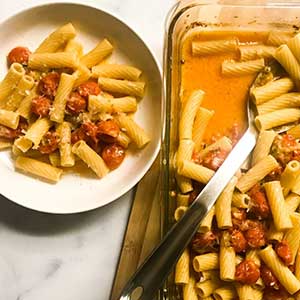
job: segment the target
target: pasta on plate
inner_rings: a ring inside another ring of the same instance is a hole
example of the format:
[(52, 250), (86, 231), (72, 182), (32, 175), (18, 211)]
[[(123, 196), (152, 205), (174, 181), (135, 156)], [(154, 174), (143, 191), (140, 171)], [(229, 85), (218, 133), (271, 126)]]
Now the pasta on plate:
[(126, 155), (127, 148), (132, 146), (142, 150), (150, 141), (148, 134), (134, 120), (133, 115), (138, 109), (138, 104), (143, 97), (145, 90), (145, 82), (141, 81), (142, 71), (133, 66), (114, 63), (109, 63), (109, 57), (113, 54), (114, 47), (108, 39), (101, 40), (90, 52), (84, 53), (83, 45), (76, 38), (76, 31), (73, 24), (69, 23), (52, 32), (32, 53), (27, 47), (16, 47), (9, 52), (7, 57), (9, 68), (7, 74), (0, 83), (0, 150), (6, 150), (11, 148), (16, 170), (53, 182), (57, 182), (65, 171), (70, 170), (82, 162), (100, 178), (104, 176), (111, 170), (117, 169), (123, 161)]
[[(285, 34), (281, 40), (279, 32), (275, 37), (274, 32), (251, 33), (239, 31), (212, 32), (188, 34), (181, 49), (182, 60), (178, 131), (178, 148), (174, 158), (177, 186), (177, 207), (174, 217), (178, 221), (199, 193), (213, 176), (246, 129), (246, 102), (249, 96), (258, 110), (254, 123), (259, 131), (256, 145), (251, 155), (227, 185), (212, 208), (201, 223), (188, 248), (184, 251), (175, 268), (175, 283), (180, 286), (184, 300), (208, 299), (223, 300), (295, 299), (300, 290), (300, 161), (300, 103), (298, 98), (300, 94), (300, 34)], [(270, 65), (276, 63), (278, 73), (270, 72)], [(252, 84), (259, 72), (262, 72), (256, 81)]]

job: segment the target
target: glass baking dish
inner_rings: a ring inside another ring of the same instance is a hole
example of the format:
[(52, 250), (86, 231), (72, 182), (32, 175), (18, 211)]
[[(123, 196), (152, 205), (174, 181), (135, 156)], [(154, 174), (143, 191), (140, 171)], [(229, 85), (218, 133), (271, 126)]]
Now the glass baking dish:
[[(182, 44), (186, 37), (192, 34), (197, 34), (207, 30), (271, 31), (269, 30), (292, 31), (299, 30), (300, 20), (300, 1), (251, 1), (243, 0), (237, 1), (188, 0), (177, 3), (172, 9), (167, 17), (165, 39), (164, 68), (165, 124), (163, 135), (162, 166), (162, 201), (163, 216), (162, 224), (164, 234), (175, 223), (173, 216), (176, 206), (176, 198), (177, 190), (175, 178), (174, 156), (178, 148), (178, 127), (180, 102), (181, 80), (181, 66), (183, 62), (181, 59), (181, 52)], [(174, 285), (174, 274), (171, 274), (168, 279), (163, 289), (161, 290), (159, 299), (178, 300), (182, 299), (180, 288)]]

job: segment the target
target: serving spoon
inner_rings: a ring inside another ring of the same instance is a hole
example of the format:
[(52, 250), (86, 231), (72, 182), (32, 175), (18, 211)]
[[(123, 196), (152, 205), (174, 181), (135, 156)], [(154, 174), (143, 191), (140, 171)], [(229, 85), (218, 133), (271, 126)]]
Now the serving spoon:
[[(219, 196), (230, 180), (246, 159), (256, 144), (257, 131), (254, 124), (255, 111), (252, 102), (248, 96), (247, 107), (247, 112), (248, 128), (244, 134), (229, 154), (221, 166), (212, 178), (196, 198), (180, 220), (172, 227), (157, 247), (138, 270), (126, 285), (119, 299), (122, 300), (153, 300), (157, 291), (162, 285), (182, 253), (189, 243), (196, 232), (200, 223), (212, 207)], [(256, 78), (251, 88), (264, 84), (264, 81), (270, 79), (269, 77), (275, 78), (280, 71), (279, 65), (275, 63), (265, 68)]]

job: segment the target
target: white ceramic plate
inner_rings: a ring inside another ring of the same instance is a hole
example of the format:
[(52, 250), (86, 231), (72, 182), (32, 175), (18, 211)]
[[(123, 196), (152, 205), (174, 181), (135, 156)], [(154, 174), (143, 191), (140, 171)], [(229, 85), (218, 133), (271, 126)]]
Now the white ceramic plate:
[(151, 142), (141, 151), (130, 151), (121, 166), (100, 180), (92, 175), (86, 177), (73, 174), (67, 174), (62, 177), (61, 181), (56, 184), (50, 184), (14, 171), (14, 165), (9, 152), (0, 152), (0, 194), (21, 205), (35, 210), (52, 213), (73, 213), (87, 211), (104, 205), (116, 199), (130, 189), (142, 178), (153, 162), (159, 151), (161, 128), (161, 77), (159, 67), (153, 55), (143, 41), (132, 29), (117, 18), (108, 13), (95, 8), (79, 4), (59, 3), (35, 7), (17, 14), (0, 25), (0, 79), (4, 76), (7, 69), (6, 62), (6, 54), (13, 48), (17, 46), (26, 46), (34, 50), (39, 44), (51, 31), (68, 22), (72, 22), (78, 33), (78, 39), (83, 43), (85, 51), (89, 51), (101, 38), (108, 37), (114, 44), (116, 49), (111, 59), (112, 62), (127, 63), (143, 70), (143, 79), (147, 82), (146, 95), (140, 103), (134, 119), (151, 135)]

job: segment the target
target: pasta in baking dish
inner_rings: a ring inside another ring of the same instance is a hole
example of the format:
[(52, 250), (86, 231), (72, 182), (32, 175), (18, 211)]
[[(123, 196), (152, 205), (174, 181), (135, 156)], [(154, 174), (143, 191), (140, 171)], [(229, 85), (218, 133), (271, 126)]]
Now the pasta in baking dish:
[[(257, 108), (255, 124), (259, 132), (256, 145), (251, 155), (227, 185), (212, 208), (201, 223), (189, 246), (183, 253), (176, 265), (175, 274), (175, 283), (182, 287), (183, 300), (206, 299), (225, 300), (293, 299), (300, 288), (300, 124), (300, 34), (281, 32), (275, 32), (211, 31), (202, 30), (189, 35), (185, 38), (181, 51), (181, 78), (178, 133), (178, 146), (174, 164), (177, 184), (177, 207), (174, 217), (177, 222), (205, 185), (209, 182), (246, 129), (246, 102), (249, 96)], [(276, 62), (280, 75), (270, 72), (270, 66)], [(256, 76), (262, 71), (260, 78)], [(251, 85), (256, 77), (255, 85)]]
[(33, 53), (27, 47), (16, 47), (9, 52), (8, 57), (9, 70), (0, 84), (0, 149), (12, 149), (16, 169), (34, 176), (40, 177), (52, 182), (57, 182), (65, 170), (83, 162), (100, 178), (106, 175), (109, 171), (117, 168), (125, 158), (126, 150), (130, 144), (140, 149), (146, 146), (150, 141), (148, 134), (134, 121), (133, 114), (138, 110), (138, 103), (143, 97), (145, 89), (145, 83), (140, 80), (142, 71), (135, 67), (116, 63), (112, 64), (108, 62), (109, 56), (113, 53), (114, 47), (108, 39), (101, 40), (92, 50), (84, 54), (82, 45), (76, 38), (76, 31), (72, 24), (68, 23), (51, 33), (38, 47)]

